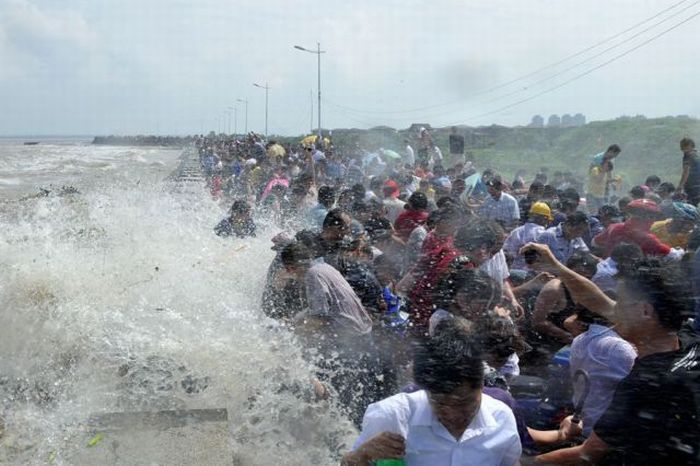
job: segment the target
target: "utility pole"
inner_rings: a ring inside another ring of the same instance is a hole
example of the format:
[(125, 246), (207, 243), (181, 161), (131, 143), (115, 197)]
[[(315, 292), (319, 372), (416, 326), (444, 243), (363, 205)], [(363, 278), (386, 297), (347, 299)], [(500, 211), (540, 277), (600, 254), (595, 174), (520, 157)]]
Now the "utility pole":
[(321, 55), (320, 42), (317, 42), (317, 59), (318, 67), (317, 71), (318, 83), (318, 140), (318, 146), (324, 148), (322, 132), (321, 119)]
[(237, 99), (237, 102), (240, 102), (245, 103), (245, 132), (247, 135), (248, 125), (248, 100), (246, 99)]
[(317, 145), (322, 147), (323, 141), (322, 131), (321, 114), (321, 54), (326, 53), (326, 51), (322, 51), (320, 46), (320, 42), (317, 42), (317, 49), (314, 51), (295, 44), (294, 48), (305, 52), (312, 53), (317, 55), (317, 76), (318, 98), (318, 112), (317, 110), (318, 118), (318, 128)]
[(311, 89), (310, 92), (310, 133), (313, 133), (313, 122), (314, 110), (313, 93)]
[(264, 86), (254, 83), (253, 84), (254, 86), (265, 90), (265, 137), (267, 140), (268, 134), (268, 104), (269, 100), (268, 99), (270, 87), (267, 81)]

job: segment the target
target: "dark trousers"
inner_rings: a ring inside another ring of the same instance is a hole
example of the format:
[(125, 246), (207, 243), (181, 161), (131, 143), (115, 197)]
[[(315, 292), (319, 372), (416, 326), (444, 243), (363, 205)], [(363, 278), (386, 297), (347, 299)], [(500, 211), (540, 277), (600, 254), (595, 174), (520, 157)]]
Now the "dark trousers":
[(386, 391), (383, 378), (384, 368), (371, 334), (355, 337), (351, 345), (344, 346), (341, 341), (331, 347), (321, 349), (317, 363), (319, 380), (329, 384), (337, 394), (337, 398), (340, 405), (354, 424), (359, 428), (366, 409), (368, 405), (384, 398)]

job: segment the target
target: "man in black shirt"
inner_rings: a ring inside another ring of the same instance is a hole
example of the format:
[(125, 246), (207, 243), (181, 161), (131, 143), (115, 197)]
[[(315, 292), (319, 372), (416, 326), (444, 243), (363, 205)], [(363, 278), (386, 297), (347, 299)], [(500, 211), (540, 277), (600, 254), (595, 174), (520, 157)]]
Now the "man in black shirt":
[(656, 260), (643, 260), (634, 269), (622, 277), (618, 286), (618, 301), (612, 301), (591, 282), (570, 270), (557, 261), (546, 246), (529, 244), (522, 249), (535, 251), (540, 265), (545, 269), (558, 275), (569, 291), (574, 301), (614, 322), (616, 331), (636, 347), (638, 356), (632, 371), (618, 386), (610, 406), (597, 423), (593, 432), (582, 445), (555, 451), (536, 457), (539, 462), (549, 464), (700, 465), (700, 337), (683, 321), (692, 311), (692, 297), (689, 284), (676, 264), (663, 264)]
[(229, 216), (220, 221), (213, 229), (218, 236), (225, 237), (235, 236), (239, 238), (252, 237), (256, 237), (256, 226), (252, 218), (250, 207), (246, 201), (242, 200), (236, 200), (233, 204), (229, 211)]
[(680, 148), (683, 153), (682, 175), (678, 188), (686, 193), (688, 202), (696, 206), (700, 200), (700, 161), (696, 150), (694, 141), (689, 138), (683, 138), (680, 143)]
[(449, 143), (450, 157), (452, 165), (461, 164), (465, 163), (464, 157), (465, 139), (463, 135), (458, 134), (457, 127), (452, 126), (451, 130), (451, 134), (449, 136)]

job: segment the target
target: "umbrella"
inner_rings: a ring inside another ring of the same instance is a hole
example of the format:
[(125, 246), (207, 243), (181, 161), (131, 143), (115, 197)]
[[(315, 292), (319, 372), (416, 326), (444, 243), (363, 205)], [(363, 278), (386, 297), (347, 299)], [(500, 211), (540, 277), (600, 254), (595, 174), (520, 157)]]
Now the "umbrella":
[(267, 155), (271, 157), (282, 157), (287, 154), (284, 148), (284, 147), (277, 143), (276, 143), (267, 148)]
[(468, 199), (476, 188), (481, 178), (481, 174), (475, 173), (465, 179), (465, 191), (462, 193), (461, 198), (462, 202), (466, 203)]
[(390, 159), (397, 160), (401, 159), (401, 156), (396, 152), (392, 150), (382, 149), (382, 154), (385, 158)]
[[(318, 136), (316, 135), (305, 136), (301, 141), (301, 145), (304, 146), (310, 146), (316, 143)], [(330, 145), (330, 140), (327, 138), (323, 138), (324, 145), (326, 146)]]
[(368, 152), (363, 155), (362, 163), (363, 167), (366, 167), (370, 165), (370, 163), (376, 159), (378, 163), (384, 165), (383, 161), (380, 159), (378, 154), (376, 153), (370, 153)]

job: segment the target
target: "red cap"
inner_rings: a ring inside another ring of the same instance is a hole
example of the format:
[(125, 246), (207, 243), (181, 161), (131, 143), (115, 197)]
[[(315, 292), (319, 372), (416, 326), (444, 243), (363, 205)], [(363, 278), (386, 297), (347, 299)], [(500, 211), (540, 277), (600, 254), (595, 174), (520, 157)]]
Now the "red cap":
[(398, 184), (393, 180), (388, 180), (384, 183), (383, 187), (383, 191), (386, 197), (387, 196), (398, 197), (400, 193), (400, 189)]
[(662, 213), (660, 207), (653, 201), (649, 199), (636, 199), (632, 201), (627, 205), (627, 211), (636, 211), (640, 213), (658, 214)]

